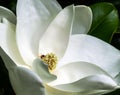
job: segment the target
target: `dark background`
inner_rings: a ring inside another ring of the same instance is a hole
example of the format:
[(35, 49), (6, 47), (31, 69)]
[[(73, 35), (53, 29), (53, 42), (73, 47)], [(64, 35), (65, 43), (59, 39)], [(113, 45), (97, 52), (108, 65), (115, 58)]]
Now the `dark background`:
[[(0, 95), (15, 95), (13, 89), (12, 91), (12, 87), (11, 87), (8, 75), (8, 72), (4, 65), (3, 61), (2, 60), (0, 56)], [(86, 5), (90, 6), (90, 5), (100, 2), (109, 2), (113, 3), (118, 10), (119, 16), (120, 14), (120, 0), (57, 0), (63, 8), (66, 6), (71, 5), (69, 4), (82, 5), (82, 4)], [(16, 4), (17, 0), (0, 0), (0, 6), (3, 6), (8, 8), (14, 12), (15, 13)], [(117, 33), (115, 33), (111, 42), (112, 45), (120, 50), (120, 24), (119, 27), (117, 31)], [(120, 90), (117, 90), (111, 93), (105, 95), (120, 95)]]

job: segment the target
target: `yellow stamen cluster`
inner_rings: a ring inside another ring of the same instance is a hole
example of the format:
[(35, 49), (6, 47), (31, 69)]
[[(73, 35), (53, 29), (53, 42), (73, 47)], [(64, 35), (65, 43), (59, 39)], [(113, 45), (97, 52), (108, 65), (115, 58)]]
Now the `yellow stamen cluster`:
[(47, 53), (49, 54), (43, 55), (40, 56), (43, 62), (45, 62), (48, 66), (48, 68), (51, 72), (54, 68), (55, 70), (56, 65), (58, 61), (57, 56), (56, 55), (52, 53)]

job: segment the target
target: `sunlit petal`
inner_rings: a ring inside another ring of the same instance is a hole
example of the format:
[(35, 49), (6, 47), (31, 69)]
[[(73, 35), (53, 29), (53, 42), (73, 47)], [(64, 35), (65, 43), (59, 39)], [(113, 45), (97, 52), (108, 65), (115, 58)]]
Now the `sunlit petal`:
[(32, 62), (37, 55), (38, 57), (38, 51), (39, 41), (41, 37), (45, 31), (49, 24), (58, 13), (61, 9), (61, 8), (58, 3), (54, 0), (18, 0), (17, 7), (17, 41), (19, 48), (21, 54), (24, 60), (27, 64), (32, 64)]
[(15, 29), (15, 25), (9, 22), (7, 19), (3, 18), (2, 21), (1, 23), (0, 21), (0, 45), (4, 50), (10, 57), (10, 59), (11, 57), (13, 61), (18, 64), (26, 64), (22, 61), (24, 60), (22, 59), (18, 50), (17, 44), (16, 44)]
[(92, 23), (92, 11), (89, 7), (82, 5), (77, 5), (79, 6), (75, 6), (75, 15), (73, 24), (72, 33), (75, 34), (86, 33), (84, 34), (88, 33), (89, 30)]
[(116, 88), (117, 86), (116, 82), (111, 78), (105, 75), (101, 75), (97, 74), (99, 75), (94, 75), (86, 77), (75, 82), (67, 84), (65, 84), (54, 86), (55, 88), (65, 91), (78, 92), (84, 90), (111, 90)]
[[(89, 76), (84, 78), (72, 83), (60, 85), (55, 86), (52, 88), (58, 89), (58, 92), (59, 93), (59, 91), (63, 91), (67, 93), (67, 92), (70, 93), (70, 92), (74, 94), (71, 95), (92, 95), (99, 94), (97, 95), (102, 94), (103, 94), (103, 93), (112, 91), (116, 89), (117, 89), (117, 85), (115, 81), (109, 77), (105, 75), (91, 75), (93, 76)], [(55, 94), (55, 95), (59, 95), (59, 94)], [(54, 90), (53, 92), (55, 92)]]
[(74, 82), (79, 80), (83, 78), (91, 75), (95, 75), (102, 74), (110, 76), (106, 73), (106, 72), (97, 66), (93, 64), (85, 62), (72, 62), (74, 63), (70, 63), (65, 65), (60, 68), (56, 69), (53, 73), (57, 76), (57, 79), (54, 81), (50, 83), (49, 84), (53, 86), (54, 85), (64, 84)]
[(120, 65), (119, 67), (120, 61), (120, 51), (115, 48), (107, 43), (101, 40), (91, 36), (83, 34), (79, 34), (81, 35), (75, 35), (70, 38), (70, 43), (67, 50), (65, 55), (63, 59), (62, 59), (60, 63), (65, 63), (63, 64), (58, 64), (58, 68), (60, 65), (64, 65), (66, 63), (79, 61), (83, 61), (92, 63), (97, 65), (106, 71), (111, 75), (114, 77), (120, 72)]
[(72, 4), (71, 6), (69, 6), (64, 9), (60, 12), (49, 26), (47, 29), (47, 30), (40, 41), (39, 51), (39, 55), (40, 54), (52, 53), (50, 52), (55, 53), (60, 59), (64, 54), (65, 50), (66, 50), (69, 39), (70, 34), (71, 32), (71, 28), (74, 15), (74, 11), (73, 7), (74, 8)]

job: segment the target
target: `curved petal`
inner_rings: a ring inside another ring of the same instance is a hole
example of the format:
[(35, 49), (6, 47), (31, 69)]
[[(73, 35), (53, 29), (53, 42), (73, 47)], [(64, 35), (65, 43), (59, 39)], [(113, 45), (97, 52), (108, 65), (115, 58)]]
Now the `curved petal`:
[(3, 18), (3, 20), (4, 21), (0, 22), (0, 45), (4, 50), (10, 57), (15, 63), (23, 65), (21, 64), (25, 64), (22, 58), (21, 57), (20, 52), (19, 54), (18, 48), (16, 43), (15, 30), (15, 25), (9, 22), (7, 19)]
[(112, 91), (116, 89), (117, 89), (117, 85), (115, 81), (109, 77), (105, 75), (91, 75), (93, 76), (89, 76), (84, 78), (72, 83), (59, 85), (52, 87), (59, 90), (60, 91), (69, 92), (70, 94), (70, 92), (74, 94), (72, 95), (88, 95), (101, 94)]
[(26, 68), (22, 67), (15, 67), (17, 68), (13, 68), (9, 71), (9, 75), (12, 86), (14, 90), (17, 95), (45, 95), (44, 90), (44, 88), (39, 77), (34, 73), (30, 70)]
[(51, 74), (48, 69), (48, 66), (44, 63), (38, 58), (39, 59), (35, 59), (32, 65), (34, 66), (32, 66), (34, 71), (38, 74), (44, 83), (50, 82), (56, 79), (57, 77), (56, 76)]
[(37, 75), (27, 68), (25, 67), (20, 67), (16, 65), (4, 51), (0, 48), (0, 55), (2, 58), (4, 62), (7, 69), (8, 69), (10, 81), (11, 81), (12, 86), (14, 90), (17, 95), (45, 95), (44, 92), (44, 88), (41, 82), (41, 81)]
[(95, 64), (97, 65), (106, 71), (112, 76), (115, 77), (120, 71), (120, 51), (113, 47), (107, 43), (101, 40), (91, 36), (83, 34), (79, 34), (81, 35), (75, 35), (70, 38), (70, 43), (67, 50), (65, 55), (63, 59), (60, 62), (60, 64), (58, 64), (58, 68), (61, 65), (65, 65), (61, 63), (64, 63), (62, 62), (66, 63), (79, 61), (83, 61)]
[(58, 3), (54, 0), (18, 0), (17, 7), (17, 41), (19, 48), (21, 54), (23, 58), (27, 64), (32, 64), (32, 62), (37, 55), (38, 57), (38, 53), (39, 41), (41, 37), (45, 31), (49, 24), (61, 9), (61, 8)]
[(42, 54), (51, 53), (51, 52), (57, 55), (59, 59), (60, 58), (64, 55), (65, 50), (66, 50), (69, 39), (70, 34), (71, 32), (71, 28), (74, 15), (74, 11), (73, 7), (74, 8), (72, 4), (71, 6), (69, 6), (62, 10), (56, 17), (52, 22), (47, 29), (47, 30), (40, 41), (39, 49), (39, 53), (40, 55)]
[(1, 46), (0, 47), (0, 55), (2, 58), (5, 65), (8, 70), (12, 69), (12, 68), (16, 67), (16, 64), (12, 61), (14, 60), (10, 60), (12, 59), (7, 55), (8, 54), (4, 52)]
[(114, 78), (116, 82), (120, 85), (120, 71)]
[(4, 18), (8, 19), (11, 23), (16, 24), (16, 17), (13, 12), (8, 9), (4, 7), (0, 6), (0, 18), (1, 22), (3, 18)]
[(71, 92), (78, 92), (84, 90), (112, 90), (116, 88), (117, 86), (116, 82), (111, 78), (105, 75), (91, 75), (93, 76), (89, 76), (84, 78), (72, 83), (59, 85), (55, 86), (53, 86), (57, 89), (58, 89)]
[(88, 33), (89, 29), (90, 29), (92, 22), (92, 10), (90, 9), (91, 8), (83, 5), (78, 5), (80, 6), (75, 6), (75, 14), (73, 24), (72, 33), (75, 34), (86, 33), (84, 34)]
[(77, 81), (85, 77), (92, 75), (102, 74), (110, 76), (106, 73), (106, 72), (97, 66), (93, 64), (85, 62), (73, 62), (75, 63), (70, 63), (65, 65), (60, 68), (56, 69), (53, 73), (54, 74), (57, 76), (57, 79), (54, 81), (48, 84), (53, 86), (57, 85), (69, 83)]

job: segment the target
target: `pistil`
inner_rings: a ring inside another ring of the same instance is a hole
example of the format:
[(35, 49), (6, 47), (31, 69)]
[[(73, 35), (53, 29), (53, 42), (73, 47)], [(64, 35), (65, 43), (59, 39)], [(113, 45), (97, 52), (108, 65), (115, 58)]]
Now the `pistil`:
[(54, 70), (58, 61), (57, 56), (53, 53), (49, 53), (45, 55), (42, 55), (40, 56), (43, 62), (47, 64), (48, 65), (48, 69), (51, 71)]

